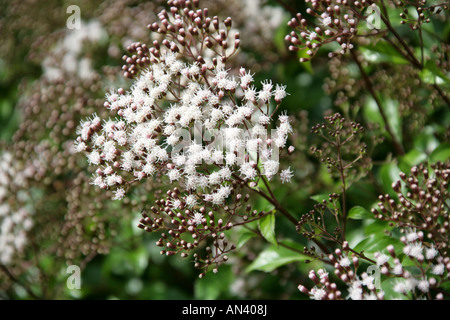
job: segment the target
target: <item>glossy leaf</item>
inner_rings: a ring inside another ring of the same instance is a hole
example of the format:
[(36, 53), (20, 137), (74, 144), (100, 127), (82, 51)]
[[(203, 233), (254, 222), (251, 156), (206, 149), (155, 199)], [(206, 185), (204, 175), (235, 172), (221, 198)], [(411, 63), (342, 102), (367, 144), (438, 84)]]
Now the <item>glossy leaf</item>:
[(261, 233), (266, 240), (275, 245), (277, 245), (277, 241), (275, 235), (275, 214), (271, 213), (262, 218), (262, 219), (258, 220), (258, 225), (261, 232)]
[(364, 208), (360, 206), (356, 206), (352, 208), (351, 208), (348, 215), (348, 218), (357, 220), (368, 219), (373, 219), (374, 217), (374, 215), (370, 212)]
[(261, 252), (253, 262), (247, 267), (246, 272), (250, 272), (256, 270), (267, 272), (271, 272), (276, 269), (284, 265), (294, 262), (301, 262), (307, 260), (309, 257), (300, 253), (291, 250), (280, 245), (280, 246), (271, 245), (270, 247)]

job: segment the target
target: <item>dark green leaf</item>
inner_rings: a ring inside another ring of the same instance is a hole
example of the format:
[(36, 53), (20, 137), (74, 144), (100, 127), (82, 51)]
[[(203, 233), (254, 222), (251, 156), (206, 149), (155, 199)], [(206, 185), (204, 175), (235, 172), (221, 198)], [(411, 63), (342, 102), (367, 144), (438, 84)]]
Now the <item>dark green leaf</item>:
[(450, 159), (450, 143), (444, 143), (440, 145), (431, 153), (430, 157), (430, 161), (433, 162), (442, 161), (446, 161)]
[(373, 219), (374, 217), (374, 215), (370, 212), (364, 208), (359, 206), (355, 206), (349, 211), (348, 218), (357, 220), (368, 219)]
[(258, 220), (258, 225), (261, 232), (261, 233), (266, 240), (275, 245), (277, 245), (277, 243), (275, 235), (275, 214), (271, 213), (262, 218), (262, 219)]
[(229, 290), (231, 283), (234, 279), (231, 267), (227, 265), (224, 265), (219, 268), (218, 275), (211, 272), (207, 273), (204, 278), (198, 279), (195, 281), (194, 288), (194, 294), (196, 299), (203, 300), (214, 300), (227, 294)]
[(238, 231), (240, 231), (240, 234), (236, 243), (236, 249), (238, 250), (244, 246), (247, 241), (256, 236), (256, 234), (244, 228), (242, 228)]
[(250, 272), (256, 270), (267, 272), (271, 272), (276, 269), (284, 265), (294, 262), (299, 262), (307, 260), (309, 257), (300, 253), (298, 253), (282, 246), (271, 245), (270, 247), (261, 252), (255, 260), (247, 267), (246, 272)]

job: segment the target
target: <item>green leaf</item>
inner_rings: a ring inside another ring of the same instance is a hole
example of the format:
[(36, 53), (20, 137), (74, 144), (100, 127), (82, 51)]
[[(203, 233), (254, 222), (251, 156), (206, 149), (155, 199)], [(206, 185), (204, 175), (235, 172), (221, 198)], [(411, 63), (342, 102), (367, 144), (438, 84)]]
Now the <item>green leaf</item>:
[(250, 272), (256, 270), (267, 272), (271, 272), (276, 269), (284, 265), (294, 262), (301, 262), (307, 260), (309, 257), (303, 254), (296, 252), (284, 247), (280, 246), (271, 245), (270, 247), (261, 252), (255, 260), (246, 268), (246, 272)]
[(403, 294), (397, 293), (393, 290), (395, 286), (398, 281), (403, 281), (402, 279), (394, 278), (389, 278), (381, 282), (381, 287), (385, 295), (385, 300), (391, 300), (396, 299), (405, 300), (407, 299)]
[(431, 154), (430, 157), (430, 161), (433, 162), (442, 161), (446, 161), (450, 159), (450, 143), (443, 143), (437, 147)]
[[(425, 64), (425, 68), (421, 71), (419, 75), (425, 78), (421, 80), (424, 80), (425, 82), (432, 83), (441, 83), (445, 81), (449, 84), (450, 80), (436, 64), (433, 60), (428, 60)], [(425, 80), (424, 79), (427, 79), (427, 81)]]
[[(308, 55), (307, 52), (309, 49), (310, 48), (307, 48), (299, 50), (297, 54), (299, 59), (302, 58), (312, 59), (310, 58), (312, 57)], [(313, 74), (313, 70), (311, 62), (311, 60), (307, 61), (302, 63), (301, 64), (305, 69), (308, 73)]]
[(384, 235), (386, 231), (390, 231), (395, 227), (389, 226), (389, 222), (376, 219), (375, 220), (367, 225), (364, 230), (365, 234), (368, 235), (377, 234)]
[(229, 265), (224, 265), (219, 268), (218, 274), (214, 274), (211, 272), (206, 273), (205, 277), (200, 279), (196, 279), (194, 286), (194, 293), (195, 299), (204, 300), (214, 300), (227, 295), (231, 284), (234, 279), (233, 274)]
[(409, 171), (409, 170), (412, 166), (417, 165), (420, 163), (424, 162), (428, 157), (425, 153), (416, 149), (413, 149), (410, 151), (402, 157), (400, 161), (399, 166), (404, 172)]
[(310, 198), (315, 201), (322, 204), (323, 200), (327, 200), (329, 198), (329, 194), (319, 194), (317, 195), (311, 196)]
[(436, 137), (435, 135), (436, 133), (436, 129), (431, 126), (425, 126), (423, 129), (421, 134), (414, 139), (414, 145), (415, 149), (419, 150), (425, 153), (429, 154), (439, 146), (439, 141)]
[[(402, 141), (402, 119), (399, 113), (398, 101), (389, 99), (381, 100), (381, 105), (389, 123), (389, 125), (392, 129), (393, 133), (398, 141), (401, 143)], [(367, 121), (372, 122), (379, 124), (382, 130), (386, 125), (381, 115), (376, 102), (371, 96), (365, 105), (363, 109), (364, 115)], [(388, 138), (391, 138), (385, 129), (383, 131)]]
[(275, 235), (275, 214), (271, 213), (262, 218), (262, 219), (258, 220), (258, 225), (261, 232), (261, 233), (266, 240), (275, 245), (277, 245), (277, 241)]
[(361, 48), (361, 52), (366, 59), (371, 62), (376, 63), (390, 62), (396, 64), (407, 64), (409, 63), (393, 46), (388, 43), (384, 41), (380, 41), (375, 45), (371, 45)]
[(240, 234), (236, 243), (236, 249), (238, 250), (244, 246), (247, 241), (256, 236), (255, 233), (252, 232), (244, 228), (240, 228), (239, 230)]
[(262, 197), (258, 197), (255, 201), (254, 208), (254, 210), (261, 211), (269, 212), (269, 211), (273, 210), (274, 206), (269, 201)]
[[(336, 209), (334, 207), (331, 202), (330, 204), (328, 201), (329, 197), (330, 197), (329, 194), (320, 194), (312, 196), (310, 198), (315, 201), (322, 204), (324, 199), (328, 203), (326, 204), (329, 209), (333, 211)], [(340, 203), (341, 202), (337, 201), (337, 209), (340, 209)]]
[(403, 139), (402, 138), (402, 119), (399, 112), (399, 102), (395, 100), (388, 99), (383, 101), (382, 102), (382, 107), (383, 107), (387, 117), (389, 124), (391, 127), (398, 141), (401, 143)]
[[(394, 248), (398, 250), (398, 249), (402, 247), (402, 243), (398, 240), (392, 237), (375, 234), (365, 239), (359, 243), (353, 250), (360, 252), (362, 251), (366, 254), (370, 253), (372, 254), (378, 251), (382, 251), (386, 249), (388, 245), (394, 245)], [(366, 255), (369, 256), (371, 255)]]
[(400, 180), (399, 175), (401, 171), (395, 163), (389, 163), (384, 165), (383, 165), (380, 171), (380, 175), (384, 189), (385, 191), (389, 193), (393, 193), (392, 187), (392, 183), (395, 181)]
[(374, 217), (374, 215), (364, 208), (360, 206), (355, 206), (349, 211), (348, 218), (358, 220), (369, 219), (373, 219)]

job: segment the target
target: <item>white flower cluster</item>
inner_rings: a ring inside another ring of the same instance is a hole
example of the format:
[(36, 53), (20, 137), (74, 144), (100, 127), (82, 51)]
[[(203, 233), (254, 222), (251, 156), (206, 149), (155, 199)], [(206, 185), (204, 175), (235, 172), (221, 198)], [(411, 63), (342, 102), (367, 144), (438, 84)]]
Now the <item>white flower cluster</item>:
[[(440, 283), (447, 281), (450, 270), (450, 259), (442, 256), (437, 248), (423, 242), (424, 232), (409, 228), (400, 239), (404, 245), (402, 251), (402, 260), (398, 257), (392, 244), (386, 247), (388, 254), (379, 251), (374, 253), (375, 265), (370, 266), (366, 271), (357, 276), (356, 271), (359, 265), (359, 260), (356, 256), (350, 257), (339, 249), (335, 250), (337, 257), (330, 255), (330, 260), (334, 261), (334, 274), (346, 285), (348, 294), (345, 299), (358, 300), (384, 300), (386, 294), (381, 287), (381, 276), (393, 279), (391, 291), (399, 295), (395, 298), (408, 298), (412, 296), (416, 298), (425, 297), (430, 297), (430, 289), (438, 287)], [(328, 273), (323, 268), (316, 271), (311, 270), (308, 277), (315, 282), (315, 286), (309, 290), (302, 285), (297, 286), (299, 290), (314, 300), (331, 300), (344, 298), (336, 283), (331, 282)], [(443, 299), (442, 292), (433, 297), (439, 300)]]
[[(89, 163), (97, 168), (92, 183), (101, 188), (114, 190), (114, 199), (122, 199), (126, 193), (126, 186), (133, 182), (156, 175), (166, 174), (171, 183), (178, 182), (190, 195), (201, 189), (203, 193), (203, 200), (219, 206), (231, 194), (230, 182), (237, 177), (244, 180), (254, 180), (263, 174), (270, 180), (279, 170), (278, 156), (280, 149), (286, 148), (288, 135), (293, 131), (286, 114), (279, 115), (279, 124), (269, 135), (268, 128), (272, 121), (274, 106), (278, 107), (286, 95), (285, 86), (273, 85), (271, 81), (263, 81), (261, 91), (255, 88), (252, 74), (243, 68), (234, 76), (222, 66), (211, 64), (211, 70), (203, 70), (198, 63), (189, 64), (181, 61), (178, 56), (170, 51), (161, 53), (158, 62), (150, 65), (136, 80), (129, 92), (120, 89), (107, 95), (105, 106), (117, 117), (104, 121), (95, 115), (81, 123), (75, 147), (77, 152), (85, 152)], [(292, 176), (290, 169), (284, 169), (281, 175), (282, 182), (289, 182)], [(186, 195), (183, 203), (195, 204), (192, 198)]]
[(23, 190), (21, 191), (14, 190), (19, 201), (15, 201), (13, 207), (8, 200), (11, 188), (23, 185), (24, 180), (32, 174), (29, 170), (21, 171), (16, 168), (12, 155), (8, 152), (5, 152), (0, 155), (0, 264), (9, 265), (16, 254), (22, 252), (27, 242), (27, 232), (33, 227), (33, 221), (28, 208), (25, 205), (21, 206), (17, 204), (24, 203), (27, 197)]
[[(93, 20), (88, 22), (80, 21), (80, 26), (67, 33), (61, 41), (57, 43), (54, 49), (52, 49), (52, 54), (48, 54), (42, 62), (43, 69), (45, 77), (51, 80), (63, 79), (65, 72), (78, 75), (82, 79), (91, 79), (93, 74), (92, 61), (90, 58), (85, 57), (81, 57), (81, 53), (86, 43), (97, 43), (104, 39), (106, 39), (107, 35), (100, 22), (95, 20)], [(62, 62), (54, 58), (61, 56)]]
[[(390, 271), (392, 274), (403, 277), (397, 280), (393, 289), (397, 293), (406, 295), (416, 290), (424, 294), (427, 294), (432, 286), (436, 285), (439, 280), (439, 278), (445, 276), (445, 271), (450, 269), (449, 259), (442, 257), (437, 249), (433, 246), (428, 247), (422, 242), (424, 235), (422, 231), (417, 232), (413, 229), (409, 229), (401, 239), (404, 244), (402, 252), (410, 259), (419, 265), (423, 265), (427, 266), (422, 270), (428, 270), (429, 272), (428, 276), (424, 276), (422, 275), (418, 277), (414, 275), (406, 269), (398, 258), (393, 258), (393, 266)], [(389, 246), (388, 251), (393, 252), (393, 246)]]

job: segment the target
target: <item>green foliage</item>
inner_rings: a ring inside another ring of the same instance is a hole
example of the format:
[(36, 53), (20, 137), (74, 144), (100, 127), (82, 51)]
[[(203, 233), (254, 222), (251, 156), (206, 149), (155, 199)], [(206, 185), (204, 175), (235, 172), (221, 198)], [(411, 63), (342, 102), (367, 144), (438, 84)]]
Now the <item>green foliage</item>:
[(302, 254), (294, 251), (290, 248), (298, 248), (298, 245), (293, 242), (288, 240), (284, 240), (278, 245), (272, 245), (267, 248), (261, 252), (255, 260), (246, 268), (246, 272), (250, 272), (256, 270), (266, 272), (271, 272), (280, 267), (287, 264), (294, 262), (303, 262), (308, 259), (308, 256)]

